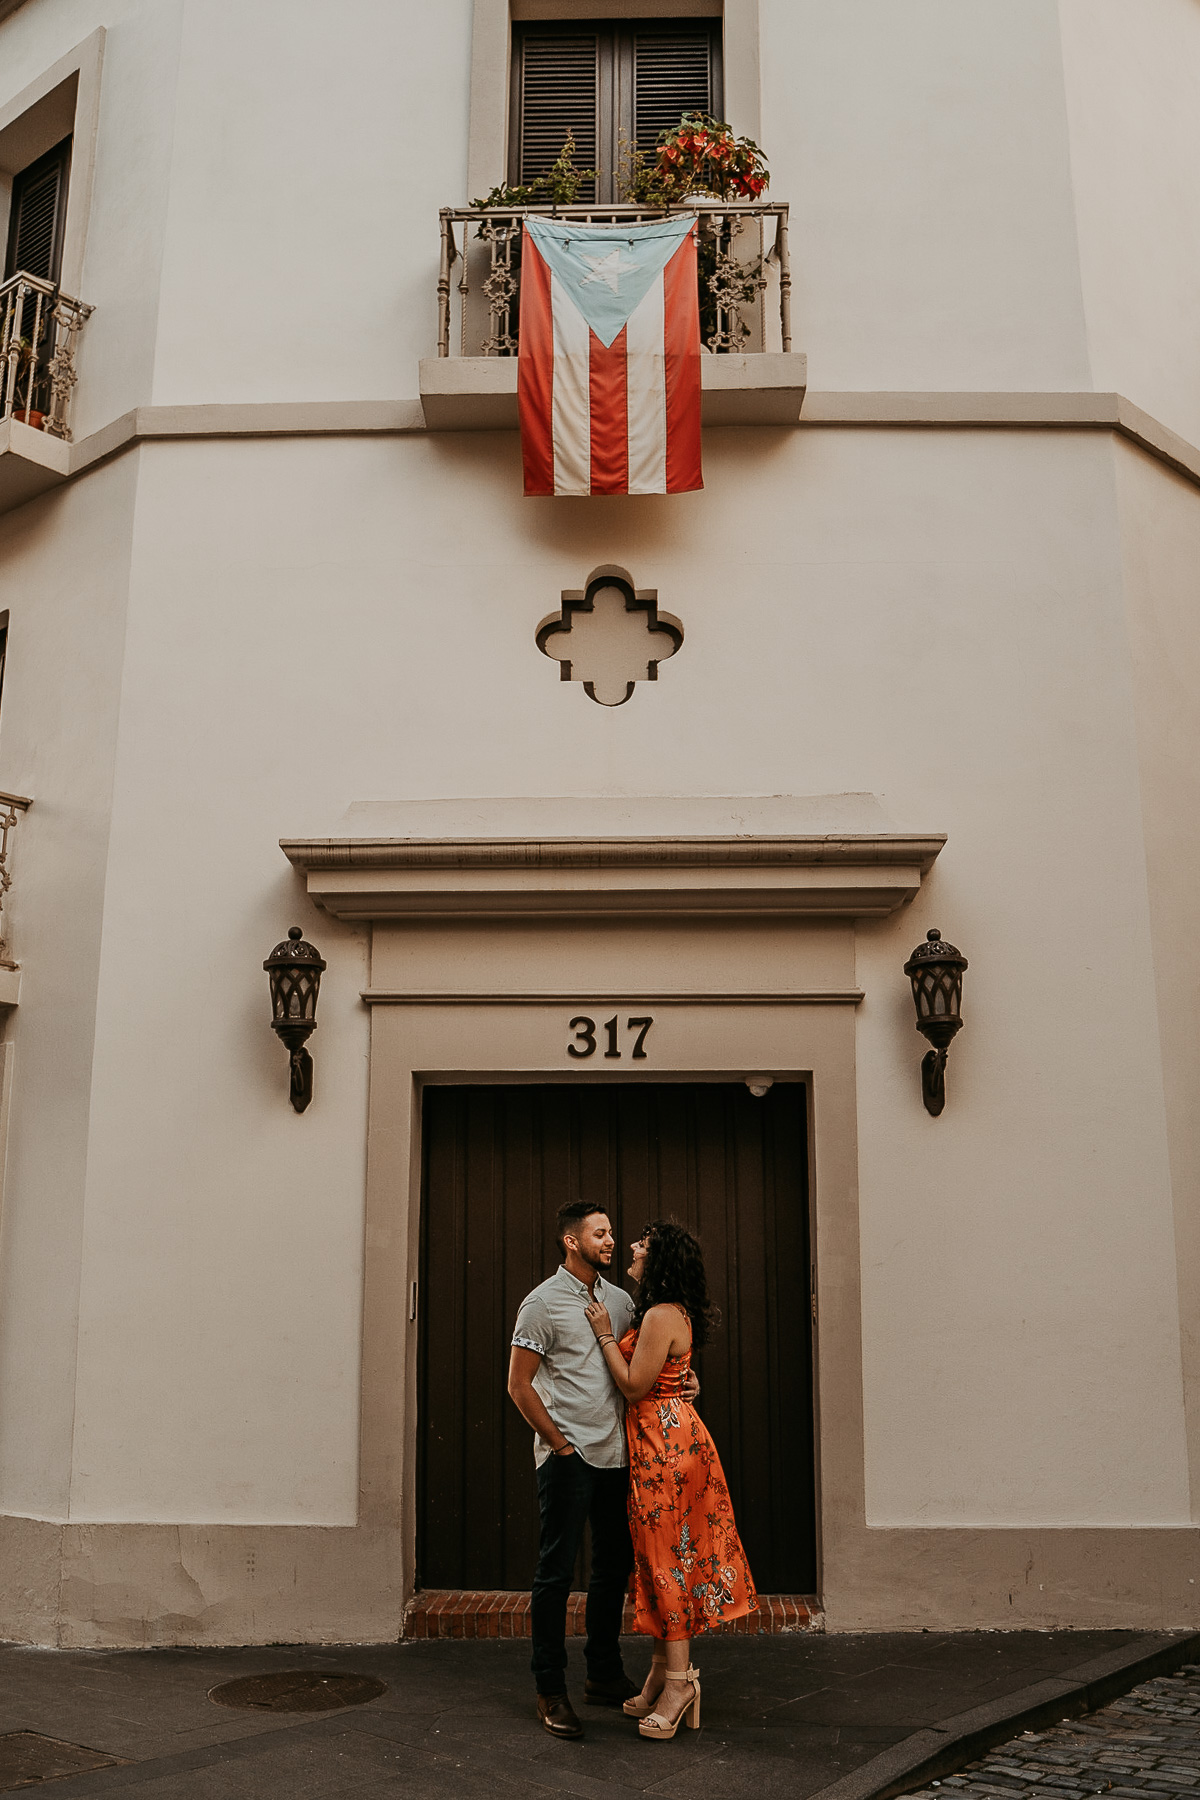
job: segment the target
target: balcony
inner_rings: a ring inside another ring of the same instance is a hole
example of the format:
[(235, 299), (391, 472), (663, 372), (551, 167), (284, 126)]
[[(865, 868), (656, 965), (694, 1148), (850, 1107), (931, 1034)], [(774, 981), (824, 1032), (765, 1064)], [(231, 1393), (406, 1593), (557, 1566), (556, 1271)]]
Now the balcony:
[(18, 1004), (20, 992), (20, 966), (13, 960), (7, 939), (8, 921), (3, 910), (13, 883), (9, 861), (11, 848), (9, 836), (15, 832), (20, 815), (28, 811), (33, 801), (26, 797), (0, 792), (0, 1010)]
[(75, 380), (75, 345), (78, 334), (93, 309), (42, 279), (19, 272), (0, 286), (0, 511), (7, 511), (66, 479), (69, 472), (69, 404)]
[[(796, 425), (806, 383), (806, 357), (792, 349), (787, 203), (703, 203), (673, 210), (696, 215), (699, 224), (702, 406), (704, 425)], [(438, 285), (439, 335), (437, 357), (420, 362), (420, 392), (426, 425), (435, 430), (516, 428), (521, 221), (529, 212), (598, 224), (637, 224), (663, 218), (663, 213), (619, 204), (507, 209), (452, 208), (441, 211), (441, 256)]]

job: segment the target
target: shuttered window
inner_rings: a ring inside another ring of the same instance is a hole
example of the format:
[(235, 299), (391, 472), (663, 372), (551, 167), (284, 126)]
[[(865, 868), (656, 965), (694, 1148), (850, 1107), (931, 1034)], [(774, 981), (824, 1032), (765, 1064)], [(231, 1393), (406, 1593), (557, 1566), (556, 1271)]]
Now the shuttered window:
[(599, 36), (594, 33), (563, 35), (526, 35), (523, 45), (517, 181), (527, 183), (546, 172), (557, 157), (569, 132), (575, 136), (577, 166), (597, 168), (599, 105)]
[(509, 181), (525, 184), (548, 172), (570, 131), (576, 139), (576, 165), (600, 170), (599, 184), (579, 197), (607, 202), (616, 198), (616, 174), (631, 145), (651, 151), (661, 130), (676, 124), (685, 110), (721, 114), (721, 22), (714, 18), (535, 23), (514, 25)]
[(15, 177), (13, 184), (5, 266), (5, 278), (19, 271), (55, 282), (59, 280), (71, 147), (71, 139), (66, 139)]
[(722, 109), (713, 92), (717, 44), (713, 21), (699, 21), (690, 28), (668, 33), (659, 27), (635, 32), (632, 45), (633, 103), (633, 138), (639, 150), (652, 150), (661, 132), (677, 124), (683, 112), (694, 111), (719, 114)]

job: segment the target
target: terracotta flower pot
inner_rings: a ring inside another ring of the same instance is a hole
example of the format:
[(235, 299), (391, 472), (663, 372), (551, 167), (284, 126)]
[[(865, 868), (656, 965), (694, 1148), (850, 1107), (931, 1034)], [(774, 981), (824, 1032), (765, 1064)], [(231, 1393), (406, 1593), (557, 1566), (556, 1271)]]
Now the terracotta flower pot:
[(14, 409), (12, 416), (15, 420), (26, 424), (32, 428), (40, 430), (44, 428), (45, 414), (41, 411), (28, 409)]

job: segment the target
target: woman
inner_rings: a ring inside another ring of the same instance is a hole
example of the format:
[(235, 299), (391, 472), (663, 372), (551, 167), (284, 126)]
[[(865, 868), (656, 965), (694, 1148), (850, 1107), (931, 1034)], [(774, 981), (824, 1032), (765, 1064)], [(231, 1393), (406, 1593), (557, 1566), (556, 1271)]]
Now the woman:
[(692, 1728), (700, 1724), (700, 1682), (689, 1656), (690, 1639), (723, 1620), (745, 1615), (757, 1607), (754, 1586), (736, 1528), (727, 1487), (713, 1441), (693, 1407), (680, 1397), (693, 1347), (702, 1347), (716, 1315), (709, 1303), (701, 1250), (691, 1234), (672, 1222), (651, 1223), (633, 1246), (629, 1274), (640, 1287), (631, 1328), (617, 1344), (606, 1308), (594, 1301), (586, 1310), (614, 1383), (625, 1397), (630, 1469), (629, 1517), (635, 1558), (634, 1581), (637, 1629), (658, 1640), (642, 1695), (625, 1703), (625, 1711), (638, 1719), (642, 1736), (671, 1739), (684, 1718)]

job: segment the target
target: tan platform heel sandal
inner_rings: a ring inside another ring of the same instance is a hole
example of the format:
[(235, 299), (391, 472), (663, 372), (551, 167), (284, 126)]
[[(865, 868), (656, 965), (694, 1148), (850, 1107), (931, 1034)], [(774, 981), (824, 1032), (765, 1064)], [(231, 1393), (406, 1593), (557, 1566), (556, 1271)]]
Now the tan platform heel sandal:
[[(652, 1656), (651, 1669), (641, 1693), (625, 1701), (623, 1705), (623, 1711), (626, 1715), (640, 1720), (650, 1715), (661, 1695), (662, 1687), (665, 1683), (665, 1668), (666, 1660), (664, 1656)], [(654, 1677), (656, 1671), (663, 1672), (663, 1681), (652, 1697), (647, 1697), (646, 1690)]]
[(673, 1677), (677, 1682), (683, 1680), (689, 1683), (693, 1690), (691, 1699), (674, 1721), (670, 1721), (658, 1713), (653, 1713), (639, 1721), (639, 1732), (642, 1736), (653, 1739), (668, 1740), (674, 1737), (681, 1723), (686, 1723), (690, 1728), (698, 1729), (700, 1724), (700, 1712), (701, 1692), (698, 1671), (690, 1664), (684, 1677)]

